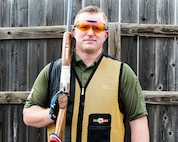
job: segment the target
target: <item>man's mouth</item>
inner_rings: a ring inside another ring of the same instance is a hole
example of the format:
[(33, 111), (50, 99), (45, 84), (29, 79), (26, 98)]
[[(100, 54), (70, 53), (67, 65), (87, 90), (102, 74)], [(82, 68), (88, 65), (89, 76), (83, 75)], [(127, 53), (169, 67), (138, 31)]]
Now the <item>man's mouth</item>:
[(83, 41), (96, 41), (93, 39), (86, 39)]

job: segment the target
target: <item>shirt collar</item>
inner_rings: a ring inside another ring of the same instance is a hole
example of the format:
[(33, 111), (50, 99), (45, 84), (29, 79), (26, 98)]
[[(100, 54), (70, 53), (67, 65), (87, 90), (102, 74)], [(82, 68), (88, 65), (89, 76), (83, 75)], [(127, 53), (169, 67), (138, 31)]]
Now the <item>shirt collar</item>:
[[(75, 49), (74, 51), (73, 58), (74, 60), (73, 61), (74, 65), (83, 64), (84, 66), (84, 63), (82, 59), (76, 54)], [(97, 64), (102, 57), (104, 51), (102, 49), (102, 51), (99, 56), (98, 56), (96, 60), (91, 66), (93, 66)]]

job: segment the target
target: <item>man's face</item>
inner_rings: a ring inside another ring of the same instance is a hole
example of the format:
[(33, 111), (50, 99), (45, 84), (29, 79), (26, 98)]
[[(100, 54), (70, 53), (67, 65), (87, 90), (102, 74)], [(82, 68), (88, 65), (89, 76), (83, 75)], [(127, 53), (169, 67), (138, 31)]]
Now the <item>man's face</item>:
[(79, 54), (84, 53), (84, 52), (88, 54), (99, 53), (102, 51), (102, 46), (105, 40), (107, 39), (108, 35), (108, 30), (101, 30), (99, 31), (95, 30), (97, 25), (101, 29), (103, 28), (103, 24), (105, 24), (105, 21), (102, 15), (103, 14), (97, 13), (99, 14), (81, 13), (82, 14), (78, 15), (77, 20), (76, 20), (78, 23), (77, 27), (73, 28), (72, 31), (73, 35), (76, 40), (76, 53)]

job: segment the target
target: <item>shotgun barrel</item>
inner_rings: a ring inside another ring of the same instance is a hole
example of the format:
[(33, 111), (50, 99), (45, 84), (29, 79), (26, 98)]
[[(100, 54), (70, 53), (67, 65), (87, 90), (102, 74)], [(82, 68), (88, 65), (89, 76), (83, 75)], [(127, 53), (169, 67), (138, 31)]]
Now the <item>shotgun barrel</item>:
[[(61, 70), (60, 83), (59, 90), (65, 94), (70, 94), (70, 71), (71, 67), (72, 53), (72, 35), (70, 31), (71, 22), (72, 4), (72, 0), (68, 0), (68, 5), (67, 26), (66, 31), (63, 35), (62, 55), (62, 63)], [(65, 132), (66, 114), (67, 106), (67, 102), (64, 108), (59, 108), (59, 110), (57, 118), (56, 123), (55, 133), (50, 134), (49, 140), (51, 141), (49, 142), (59, 142), (63, 141), (64, 142)]]

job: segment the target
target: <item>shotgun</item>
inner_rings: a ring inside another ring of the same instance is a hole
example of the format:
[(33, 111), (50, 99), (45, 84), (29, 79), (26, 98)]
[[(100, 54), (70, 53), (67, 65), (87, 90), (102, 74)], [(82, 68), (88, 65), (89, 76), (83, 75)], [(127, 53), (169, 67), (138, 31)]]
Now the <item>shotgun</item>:
[[(72, 57), (71, 56), (72, 47), (71, 46), (72, 37), (71, 33), (67, 32), (65, 32), (63, 36), (63, 40), (62, 55), (62, 61), (61, 72), (60, 87), (60, 91), (65, 93), (65, 95), (70, 93), (70, 69)], [(61, 140), (64, 141), (65, 130), (65, 126), (66, 114), (67, 105), (66, 103), (66, 107), (61, 109), (60, 107), (57, 118), (56, 123), (55, 133), (50, 134), (50, 142), (61, 142)], [(63, 95), (62, 93), (61, 95)]]
[[(60, 92), (62, 92), (64, 93), (60, 95), (66, 94), (69, 95), (70, 93), (70, 72), (71, 68), (72, 52), (72, 35), (70, 31), (71, 21), (70, 22), (71, 17), (72, 5), (72, 0), (68, 0), (68, 8), (67, 25), (67, 29), (65, 33), (63, 35), (62, 53), (62, 62), (61, 71), (60, 84), (59, 88)], [(66, 108), (59, 108), (58, 116), (57, 117), (56, 124), (55, 133), (50, 134), (49, 140), (51, 141), (49, 142), (64, 142), (65, 130), (66, 117), (67, 103), (65, 107)]]

